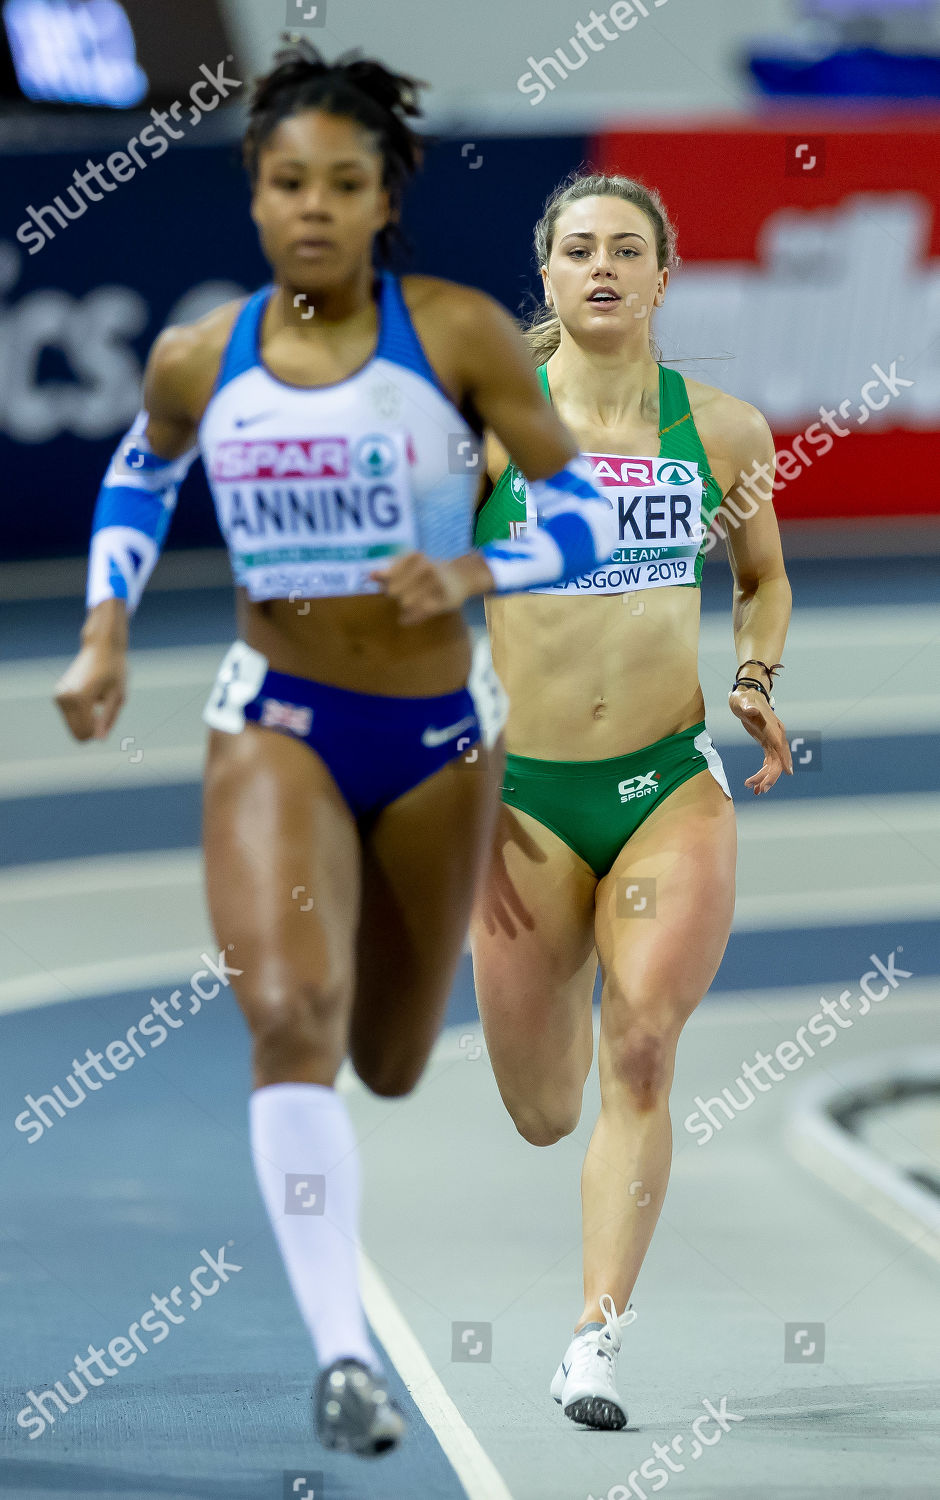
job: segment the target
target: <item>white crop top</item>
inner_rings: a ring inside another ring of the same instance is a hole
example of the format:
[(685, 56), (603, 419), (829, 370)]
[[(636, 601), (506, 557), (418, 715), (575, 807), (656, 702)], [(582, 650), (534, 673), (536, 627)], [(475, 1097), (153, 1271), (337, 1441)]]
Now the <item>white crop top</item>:
[(274, 377), (263, 364), (260, 347), (261, 320), (274, 288), (269, 285), (250, 297), (236, 320), (221, 363), (218, 381), (199, 427), (199, 444), (222, 533), (228, 546), (236, 583), (245, 587), (252, 600), (375, 593), (382, 587), (367, 574), (403, 551), (419, 550), (435, 560), (451, 559), (471, 550), (473, 510), (482, 464), (480, 441), (439, 383), (416, 334), (397, 278), (386, 271), (381, 277), (378, 344), (370, 360), (347, 379), (325, 388), (295, 387)]

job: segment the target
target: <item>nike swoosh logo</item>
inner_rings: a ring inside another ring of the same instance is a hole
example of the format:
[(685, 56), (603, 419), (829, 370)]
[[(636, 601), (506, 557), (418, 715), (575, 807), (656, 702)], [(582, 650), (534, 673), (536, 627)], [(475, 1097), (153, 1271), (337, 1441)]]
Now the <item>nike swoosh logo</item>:
[(422, 734), (421, 741), (424, 746), (430, 748), (436, 747), (444, 743), (475, 723), (475, 715), (463, 719), (456, 724), (442, 729), (428, 727)]
[(236, 418), (234, 424), (236, 428), (243, 428), (268, 419), (277, 413), (273, 412), (257, 414), (242, 418)]
[(561, 1366), (563, 1375), (567, 1378), (570, 1368), (565, 1366), (563, 1360)]

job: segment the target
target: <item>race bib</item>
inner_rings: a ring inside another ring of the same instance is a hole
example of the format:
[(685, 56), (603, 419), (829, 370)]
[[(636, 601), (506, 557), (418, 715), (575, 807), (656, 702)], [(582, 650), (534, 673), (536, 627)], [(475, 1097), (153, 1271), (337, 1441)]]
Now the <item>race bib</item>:
[(213, 452), (212, 477), (220, 525), (231, 551), (236, 582), (246, 587), (252, 601), (284, 597), (307, 598), (380, 592), (381, 585), (367, 576), (373, 567), (382, 566), (404, 552), (418, 549), (405, 433), (393, 430), (352, 440), (345, 437), (286, 440), (232, 441), (218, 444)]
[[(703, 540), (702, 505), (704, 487), (697, 465), (678, 460), (588, 453), (583, 455), (591, 463), (594, 479), (617, 511), (620, 543), (609, 563), (565, 583), (536, 587), (528, 592), (571, 594), (621, 593), (695, 581), (695, 562)], [(526, 528), (537, 525), (535, 506), (526, 487)]]

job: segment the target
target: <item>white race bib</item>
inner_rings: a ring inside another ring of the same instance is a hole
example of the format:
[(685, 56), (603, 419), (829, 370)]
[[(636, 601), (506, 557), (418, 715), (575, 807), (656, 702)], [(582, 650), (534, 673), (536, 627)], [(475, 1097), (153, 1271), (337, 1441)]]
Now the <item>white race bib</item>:
[(220, 523), (231, 551), (235, 578), (254, 601), (280, 597), (316, 597), (380, 592), (381, 585), (368, 577), (372, 568), (383, 566), (403, 552), (417, 550), (417, 535), (405, 435), (399, 431), (388, 431), (349, 442), (345, 437), (220, 442), (215, 449), (212, 477)]
[[(696, 464), (672, 459), (586, 453), (594, 478), (617, 511), (620, 543), (609, 562), (590, 573), (564, 583), (535, 587), (528, 592), (575, 594), (622, 593), (695, 581), (695, 562), (703, 540), (702, 507), (704, 485)], [(526, 486), (526, 527), (537, 525), (536, 509)]]

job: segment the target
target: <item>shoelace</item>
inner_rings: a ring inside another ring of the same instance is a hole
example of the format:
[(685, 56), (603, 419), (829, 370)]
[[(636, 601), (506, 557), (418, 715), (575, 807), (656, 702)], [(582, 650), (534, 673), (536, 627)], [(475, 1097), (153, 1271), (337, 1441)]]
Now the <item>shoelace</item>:
[(618, 1318), (613, 1300), (607, 1293), (600, 1297), (600, 1307), (605, 1319), (605, 1329), (600, 1332), (600, 1338), (608, 1340), (614, 1352), (619, 1352), (622, 1342), (622, 1330), (629, 1326), (638, 1317), (630, 1303), (622, 1315)]
[(605, 1293), (600, 1299), (600, 1305), (605, 1321), (604, 1329), (594, 1330), (577, 1340), (573, 1360), (583, 1367), (586, 1374), (589, 1370), (596, 1375), (599, 1371), (595, 1362), (597, 1354), (603, 1357), (603, 1378), (605, 1383), (613, 1389), (614, 1381), (614, 1357), (620, 1350), (622, 1343), (622, 1331), (636, 1319), (637, 1315), (631, 1304), (618, 1319), (613, 1299)]

